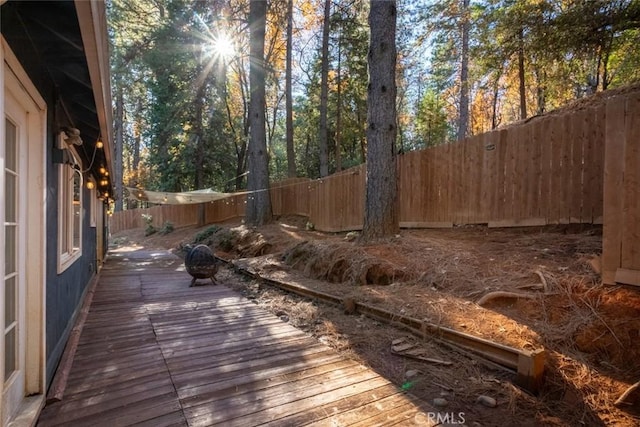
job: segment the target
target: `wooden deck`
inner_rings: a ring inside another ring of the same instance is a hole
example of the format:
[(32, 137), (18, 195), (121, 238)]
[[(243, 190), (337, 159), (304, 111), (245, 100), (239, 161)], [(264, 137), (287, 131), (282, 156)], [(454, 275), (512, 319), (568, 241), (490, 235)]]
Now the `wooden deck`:
[(101, 274), (78, 346), (62, 401), (45, 406), (38, 422), (39, 426), (106, 426), (139, 425), (156, 427), (167, 426), (255, 426), (259, 425), (292, 426), (312, 425), (316, 426), (433, 425), (427, 414), (434, 409), (404, 393), (384, 378), (356, 362), (346, 359), (333, 350), (257, 306), (223, 285), (189, 288), (190, 278), (183, 268), (180, 260), (166, 252), (141, 251), (111, 253)]

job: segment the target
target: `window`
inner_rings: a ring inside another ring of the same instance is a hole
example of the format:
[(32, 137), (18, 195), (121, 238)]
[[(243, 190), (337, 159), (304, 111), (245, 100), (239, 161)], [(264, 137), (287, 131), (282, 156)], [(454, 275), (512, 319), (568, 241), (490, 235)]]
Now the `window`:
[(5, 213), (4, 226), (5, 231), (4, 292), (4, 341), (5, 345), (4, 378), (7, 382), (12, 374), (18, 370), (18, 329), (19, 325), (18, 310), (18, 286), (20, 278), (20, 273), (18, 267), (18, 228), (20, 219), (18, 213), (19, 175), (18, 136), (18, 128), (11, 120), (5, 119), (5, 163), (4, 173), (5, 183), (5, 198), (4, 209)]
[(97, 212), (98, 206), (98, 201), (95, 182), (92, 180), (89, 182), (93, 182), (93, 186), (90, 187), (90, 192), (89, 196), (90, 202), (88, 207), (89, 211), (89, 217), (90, 227), (96, 227)]
[(59, 169), (58, 210), (58, 273), (60, 273), (70, 266), (73, 262), (81, 256), (82, 228), (82, 190), (83, 182), (78, 159), (73, 149), (70, 146), (67, 150), (72, 164), (65, 163), (58, 165)]

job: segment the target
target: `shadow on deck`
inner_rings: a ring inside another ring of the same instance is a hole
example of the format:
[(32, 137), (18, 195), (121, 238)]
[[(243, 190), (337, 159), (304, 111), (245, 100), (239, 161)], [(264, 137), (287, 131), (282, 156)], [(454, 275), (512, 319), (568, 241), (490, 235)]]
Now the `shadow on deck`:
[(340, 355), (335, 351), (262, 309), (223, 285), (190, 287), (190, 276), (185, 272), (180, 259), (165, 251), (138, 250), (126, 252), (111, 252), (101, 273), (73, 362), (63, 400), (45, 407), (39, 419), (39, 426), (70, 425), (85, 426), (89, 425), (206, 426), (210, 425), (241, 426), (271, 425), (284, 426), (313, 426), (433, 425), (426, 412), (434, 410), (403, 392), (373, 371)]

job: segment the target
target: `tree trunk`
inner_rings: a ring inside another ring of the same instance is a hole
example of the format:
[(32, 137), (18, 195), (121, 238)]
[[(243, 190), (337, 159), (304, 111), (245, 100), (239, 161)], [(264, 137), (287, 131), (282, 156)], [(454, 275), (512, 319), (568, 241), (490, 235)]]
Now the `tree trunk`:
[(134, 131), (133, 163), (132, 168), (135, 172), (136, 180), (137, 181), (133, 184), (137, 185), (139, 177), (138, 174), (138, 170), (140, 163), (141, 157), (140, 159), (141, 136), (142, 131), (143, 109), (142, 100), (139, 98), (136, 111), (136, 128)]
[(272, 220), (272, 212), (269, 188), (269, 181), (268, 158), (266, 146), (265, 87), (265, 65), (264, 54), (267, 2), (263, 0), (251, 0), (250, 5), (249, 17), (250, 33), (250, 94), (249, 117), (250, 136), (248, 152), (248, 167), (249, 171), (247, 204), (245, 218), (247, 224), (255, 226), (266, 224)]
[(605, 91), (608, 89), (610, 82), (611, 77), (609, 75), (609, 66), (608, 68), (610, 56), (614, 39), (614, 33), (612, 32), (605, 46), (601, 49), (603, 51), (602, 68), (602, 90)]
[(319, 145), (320, 167), (320, 176), (324, 177), (328, 175), (328, 99), (328, 79), (329, 63), (328, 59), (329, 43), (330, 17), (330, 10), (331, 0), (325, 0), (322, 44), (321, 67), (321, 87), (320, 104)]
[[(128, 181), (127, 185), (131, 187), (137, 187), (140, 182), (139, 168), (141, 159), (141, 147), (142, 139), (141, 135), (143, 126), (143, 114), (142, 116), (143, 105), (142, 101), (139, 97), (134, 116), (133, 139), (133, 145), (132, 149), (133, 153), (132, 163), (130, 169), (131, 173), (131, 177)], [(128, 200), (127, 205), (127, 209), (134, 209), (140, 207), (141, 203), (136, 200)]]
[(396, 95), (397, 91), (395, 78), (396, 58), (395, 34), (396, 30), (396, 0), (371, 0), (369, 17), (370, 33), (370, 44), (368, 60), (370, 78), (368, 87), (367, 166), (366, 192), (363, 237), (365, 241), (396, 234), (399, 230), (399, 220), (397, 170), (395, 142), (397, 132), (396, 111)]
[(294, 145), (293, 116), (292, 89), (292, 48), (293, 26), (293, 0), (288, 0), (287, 11), (287, 24), (286, 47), (286, 75), (285, 79), (286, 107), (286, 137), (287, 165), (288, 177), (293, 178), (297, 176), (296, 167)]
[[(237, 130), (234, 124), (234, 119), (229, 102), (229, 95), (227, 89), (227, 64), (223, 62), (221, 75), (225, 76), (220, 89), (222, 93), (223, 98), (227, 115), (227, 122), (233, 136), (233, 140), (236, 156), (236, 164), (235, 177), (228, 182), (233, 182), (236, 191), (240, 191), (243, 187), (243, 179), (246, 168), (246, 157), (248, 133), (248, 112), (246, 106), (246, 97), (245, 95), (243, 74), (239, 72), (239, 85), (241, 90), (243, 103), (243, 125), (242, 130)], [(244, 70), (244, 67), (239, 67), (240, 70)], [(238, 135), (239, 131), (242, 134)]]
[(204, 161), (205, 153), (203, 129), (203, 118), (204, 98), (205, 86), (203, 82), (197, 89), (194, 105), (195, 110), (194, 115), (194, 134), (196, 154), (194, 161), (194, 186), (196, 190), (201, 189), (204, 184)]
[(123, 210), (123, 200), (124, 196), (123, 187), (123, 156), (124, 134), (124, 99), (122, 86), (118, 85), (116, 92), (116, 108), (114, 121), (115, 135), (114, 159), (115, 203), (115, 211), (118, 212)]
[[(306, 134), (305, 155), (305, 159), (309, 159), (312, 141), (312, 139), (308, 132)], [(306, 170), (307, 176), (313, 176), (314, 170), (309, 166), (313, 163), (309, 162), (305, 162), (306, 164)]]
[(499, 93), (499, 83), (501, 75), (502, 74), (498, 73), (494, 81), (493, 91), (492, 108), (492, 125), (491, 129), (493, 130), (497, 128), (498, 124), (497, 110)]
[(470, 29), (469, 14), (469, 0), (462, 0), (463, 5), (461, 12), (461, 34), (462, 44), (461, 59), (460, 88), (459, 117), (457, 139), (462, 141), (467, 135), (469, 116), (469, 91), (468, 78), (469, 56), (469, 33)]
[(335, 155), (336, 173), (342, 170), (341, 141), (341, 125), (342, 127), (341, 118), (342, 103), (341, 94), (341, 35), (338, 40), (338, 46), (337, 81), (337, 97), (336, 120), (335, 143)]
[[(358, 140), (359, 144), (360, 152), (360, 158), (362, 163), (366, 162), (366, 158), (367, 148), (366, 139), (364, 134), (360, 132)], [(357, 121), (361, 129), (366, 126), (366, 118), (360, 108), (357, 108)]]
[(546, 112), (546, 72), (542, 68), (535, 66), (534, 71), (537, 85), (536, 89), (537, 107), (536, 114), (541, 115)]
[(524, 30), (520, 28), (519, 37), (518, 60), (519, 90), (520, 100), (520, 119), (523, 120), (527, 118), (526, 88), (525, 75), (525, 68), (524, 45)]

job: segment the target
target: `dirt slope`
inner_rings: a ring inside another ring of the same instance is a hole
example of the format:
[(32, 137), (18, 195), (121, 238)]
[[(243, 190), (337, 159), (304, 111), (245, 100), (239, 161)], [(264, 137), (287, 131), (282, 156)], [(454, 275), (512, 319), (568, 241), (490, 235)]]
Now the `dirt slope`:
[[(597, 272), (601, 243), (601, 228), (589, 226), (562, 226), (520, 229), (489, 229), (485, 227), (465, 227), (443, 230), (404, 230), (397, 236), (375, 244), (361, 244), (356, 233), (328, 234), (307, 230), (305, 217), (286, 217), (259, 229), (250, 229), (237, 221), (198, 228), (186, 227), (165, 235), (144, 236), (143, 230), (131, 230), (111, 237), (112, 244), (170, 248), (179, 253), (183, 244), (196, 242), (210, 245), (220, 257), (243, 260), (265, 276), (293, 278), (305, 286), (343, 298), (349, 298), (522, 349), (546, 348), (548, 355), (547, 372), (542, 393), (533, 397), (512, 384), (513, 375), (472, 356), (412, 336), (406, 332), (362, 316), (345, 314), (342, 308), (311, 302), (247, 279), (229, 269), (219, 272), (218, 278), (291, 323), (375, 369), (414, 394), (431, 402), (438, 397), (447, 401), (441, 413), (465, 413), (466, 425), (551, 425), (555, 426), (640, 425), (640, 403), (619, 408), (612, 404), (629, 385), (640, 380), (640, 290), (627, 288), (602, 286)], [(391, 353), (391, 342), (402, 338), (424, 348), (426, 357), (453, 362), (450, 366), (421, 362)], [(478, 306), (479, 299), (495, 291), (526, 294), (527, 298), (494, 298)], [(481, 394), (497, 399), (497, 407), (486, 407), (476, 401)], [(631, 399), (640, 402), (640, 396), (632, 395)]]

